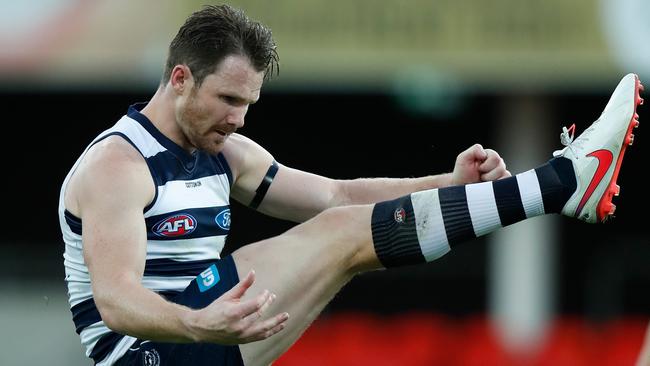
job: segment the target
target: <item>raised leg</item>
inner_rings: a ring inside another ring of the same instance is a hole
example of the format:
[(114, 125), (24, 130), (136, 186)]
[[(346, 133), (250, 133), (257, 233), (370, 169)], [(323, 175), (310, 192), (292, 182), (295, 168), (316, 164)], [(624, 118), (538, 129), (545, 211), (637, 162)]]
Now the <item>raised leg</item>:
[(612, 196), (618, 192), (616, 181), (626, 146), (632, 143), (632, 130), (638, 125), (636, 108), (642, 101), (638, 94), (642, 88), (637, 76), (630, 73), (621, 80), (600, 118), (575, 140), (568, 128), (562, 135), (562, 141), (566, 148), (555, 153), (556, 158), (537, 168), (503, 180), (417, 192), (399, 199), (374, 205), (350, 206), (331, 209), (277, 237), (246, 246), (233, 253), (239, 276), (243, 278), (252, 268), (257, 272), (256, 281), (248, 294), (256, 294), (267, 288), (278, 296), (266, 314), (289, 313), (290, 317), (284, 330), (267, 340), (241, 345), (240, 349), (246, 365), (268, 365), (290, 347), (340, 289), (357, 273), (375, 269), (433, 261), (446, 253), (454, 245), (528, 218), (549, 213), (559, 213), (588, 222), (603, 222), (613, 213)]
[(567, 187), (560, 178), (564, 171), (575, 181), (569, 160), (557, 159), (536, 169), (498, 181), (428, 190), (373, 205), (339, 207), (327, 210), (311, 220), (279, 236), (243, 247), (233, 253), (239, 276), (243, 277), (253, 268), (256, 272), (256, 281), (248, 294), (255, 294), (267, 289), (276, 294), (278, 298), (266, 314), (288, 312), (291, 316), (282, 332), (266, 340), (242, 345), (240, 349), (246, 365), (267, 365), (288, 349), (317, 316), (338, 291), (357, 273), (382, 268), (429, 262), (442, 256), (449, 251), (452, 245), (466, 241), (512, 223), (537, 215), (559, 211), (576, 186)]

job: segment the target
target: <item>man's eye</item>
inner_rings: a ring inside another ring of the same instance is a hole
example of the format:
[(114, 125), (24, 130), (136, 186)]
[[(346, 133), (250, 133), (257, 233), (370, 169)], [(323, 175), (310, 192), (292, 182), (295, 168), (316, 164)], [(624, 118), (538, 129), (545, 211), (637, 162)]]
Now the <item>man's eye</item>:
[(236, 97), (228, 96), (222, 96), (222, 100), (228, 104), (234, 106), (241, 106), (245, 104), (245, 101), (242, 99)]

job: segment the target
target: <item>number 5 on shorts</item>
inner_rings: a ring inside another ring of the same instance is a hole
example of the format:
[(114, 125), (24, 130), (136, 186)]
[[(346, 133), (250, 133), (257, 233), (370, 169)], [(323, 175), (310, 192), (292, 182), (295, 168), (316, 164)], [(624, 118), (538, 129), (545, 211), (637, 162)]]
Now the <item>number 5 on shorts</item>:
[(220, 279), (218, 271), (216, 265), (212, 264), (211, 266), (199, 274), (196, 279), (200, 292), (204, 292), (208, 290), (218, 283)]

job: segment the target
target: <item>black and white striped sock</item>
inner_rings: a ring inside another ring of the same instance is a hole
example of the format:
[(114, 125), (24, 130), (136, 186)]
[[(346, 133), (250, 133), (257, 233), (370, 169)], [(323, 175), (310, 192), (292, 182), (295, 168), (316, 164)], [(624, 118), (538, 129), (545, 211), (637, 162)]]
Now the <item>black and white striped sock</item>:
[(444, 255), (456, 244), (484, 235), (497, 229), (531, 217), (551, 213), (559, 213), (568, 199), (575, 190), (576, 184), (571, 161), (564, 158), (556, 158), (538, 168), (507, 178), (496, 181), (449, 187), (418, 192), (397, 199), (376, 204), (372, 216), (372, 231), (375, 250), (380, 261), (386, 267), (391, 267), (432, 261)]

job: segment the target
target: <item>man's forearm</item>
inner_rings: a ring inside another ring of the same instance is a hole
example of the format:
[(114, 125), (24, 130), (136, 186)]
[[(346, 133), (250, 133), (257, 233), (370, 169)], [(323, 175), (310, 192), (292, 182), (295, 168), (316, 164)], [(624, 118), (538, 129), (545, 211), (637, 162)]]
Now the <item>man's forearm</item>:
[(342, 187), (341, 198), (337, 201), (338, 205), (369, 204), (394, 199), (417, 191), (445, 187), (451, 184), (452, 177), (451, 173), (442, 174), (417, 178), (372, 178), (341, 181)]
[(96, 302), (104, 323), (112, 330), (122, 334), (126, 334), (134, 337), (156, 341), (183, 343), (198, 341), (193, 333), (191, 323), (192, 309), (167, 301), (159, 295), (139, 285), (121, 285), (110, 293), (95, 296)]

